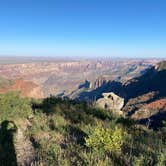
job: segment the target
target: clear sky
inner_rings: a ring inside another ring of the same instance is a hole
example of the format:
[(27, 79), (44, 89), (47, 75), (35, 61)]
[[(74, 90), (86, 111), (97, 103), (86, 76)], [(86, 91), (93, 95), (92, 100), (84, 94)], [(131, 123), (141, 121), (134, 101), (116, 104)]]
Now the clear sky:
[(86, 56), (129, 57), (166, 57), (166, 0), (0, 0), (0, 55), (47, 56)]

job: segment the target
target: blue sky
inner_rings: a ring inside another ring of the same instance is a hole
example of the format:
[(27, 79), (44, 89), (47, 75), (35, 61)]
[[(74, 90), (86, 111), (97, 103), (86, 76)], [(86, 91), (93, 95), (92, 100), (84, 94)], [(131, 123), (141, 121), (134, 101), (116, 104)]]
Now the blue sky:
[(166, 57), (166, 0), (0, 0), (0, 55), (44, 56), (78, 56), (91, 57), (95, 56), (118, 57)]

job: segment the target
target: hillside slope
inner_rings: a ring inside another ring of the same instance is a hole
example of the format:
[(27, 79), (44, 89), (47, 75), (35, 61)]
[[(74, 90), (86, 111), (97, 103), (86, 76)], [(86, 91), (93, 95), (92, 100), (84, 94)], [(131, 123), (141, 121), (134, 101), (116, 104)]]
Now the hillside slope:
[(114, 116), (109, 112), (105, 110), (97, 109), (85, 103), (78, 103), (72, 100), (57, 98), (52, 96), (41, 100), (30, 100), (26, 98), (22, 98), (16, 93), (8, 93), (6, 94), (0, 94), (0, 157), (0, 165), (11, 166), (15, 166), (20, 165), (25, 166), (34, 165), (38, 166), (42, 165), (47, 166), (79, 166), (77, 165), (86, 166), (125, 166), (146, 165), (150, 166), (166, 164), (166, 152), (165, 137), (166, 131), (164, 127), (157, 131), (150, 130), (139, 125), (135, 122), (129, 119), (118, 116)]

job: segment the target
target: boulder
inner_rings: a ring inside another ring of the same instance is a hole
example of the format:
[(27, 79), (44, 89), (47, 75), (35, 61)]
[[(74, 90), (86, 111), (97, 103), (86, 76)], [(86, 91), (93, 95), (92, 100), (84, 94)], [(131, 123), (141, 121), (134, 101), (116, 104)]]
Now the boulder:
[(104, 93), (102, 94), (103, 96), (103, 98), (98, 99), (96, 102), (96, 106), (100, 108), (105, 109), (110, 111), (114, 111), (114, 112), (119, 114), (123, 114), (124, 113), (120, 110), (123, 108), (124, 104), (124, 99), (120, 97), (112, 92), (108, 93)]

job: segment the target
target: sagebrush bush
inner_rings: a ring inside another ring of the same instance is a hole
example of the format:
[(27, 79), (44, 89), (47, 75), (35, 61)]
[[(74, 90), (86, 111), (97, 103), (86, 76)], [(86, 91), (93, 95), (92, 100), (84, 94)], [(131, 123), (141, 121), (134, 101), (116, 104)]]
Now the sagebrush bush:
[(165, 166), (166, 164), (166, 151), (162, 152), (159, 152), (157, 155), (157, 162), (156, 166)]
[(121, 146), (124, 144), (125, 140), (126, 133), (120, 128), (116, 127), (114, 129), (110, 128), (105, 128), (100, 125), (99, 125), (89, 134), (87, 138), (85, 138), (86, 144), (87, 147), (91, 148), (96, 151), (109, 152), (117, 152), (121, 150)]

